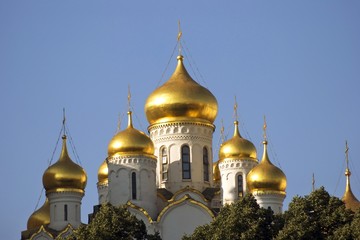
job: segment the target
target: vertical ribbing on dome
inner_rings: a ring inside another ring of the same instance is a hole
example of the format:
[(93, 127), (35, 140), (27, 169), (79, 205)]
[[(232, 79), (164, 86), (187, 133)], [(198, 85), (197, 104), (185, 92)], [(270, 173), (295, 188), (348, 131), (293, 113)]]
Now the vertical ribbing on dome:
[(132, 117), (132, 112), (130, 111), (127, 112), (128, 116), (128, 124), (127, 128), (133, 128)]

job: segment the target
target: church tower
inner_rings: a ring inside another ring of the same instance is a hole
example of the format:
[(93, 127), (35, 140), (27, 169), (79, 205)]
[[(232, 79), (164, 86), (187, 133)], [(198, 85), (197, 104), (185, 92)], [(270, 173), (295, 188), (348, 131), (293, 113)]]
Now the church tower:
[(45, 171), (43, 177), (43, 184), (46, 191), (46, 195), (49, 201), (50, 213), (50, 222), (49, 226), (50, 228), (58, 231), (64, 229), (69, 224), (76, 228), (80, 226), (81, 222), (81, 202), (86, 184), (87, 180), (87, 176), (84, 169), (71, 160), (68, 154), (66, 143), (67, 136), (64, 134), (62, 138), (63, 141), (61, 154), (59, 160)]
[(360, 203), (358, 199), (356, 198), (351, 189), (350, 183), (350, 179), (351, 173), (349, 169), (349, 165), (348, 152), (349, 150), (347, 142), (346, 143), (346, 148), (345, 152), (346, 156), (346, 168), (345, 172), (346, 180), (346, 187), (345, 192), (343, 196), (342, 200), (345, 204), (345, 207), (348, 209), (352, 210), (353, 212), (358, 211), (356, 210), (360, 208)]
[(168, 81), (151, 93), (146, 102), (145, 107), (145, 111), (147, 119), (150, 124), (148, 128), (150, 136), (155, 146), (155, 154), (159, 160), (157, 164), (157, 187), (166, 189), (173, 193), (183, 188), (188, 187), (201, 191), (208, 187), (212, 186), (212, 140), (215, 127), (213, 123), (216, 117), (218, 106), (217, 101), (213, 94), (207, 89), (203, 87), (193, 80), (185, 68), (183, 63), (184, 57), (180, 54), (177, 58), (178, 62), (176, 69)]
[[(154, 145), (150, 138), (147, 135), (133, 127), (132, 118), (132, 113), (130, 110), (130, 104), (129, 102), (128, 120), (128, 125), (126, 129), (117, 133), (111, 140), (108, 146), (108, 156), (107, 160), (108, 174), (108, 195), (109, 201), (112, 205), (116, 206), (130, 202), (146, 210), (152, 218), (155, 218), (157, 213), (156, 204), (156, 164), (157, 160), (154, 154)], [(130, 92), (129, 94), (129, 100), (130, 102)]]
[(261, 162), (251, 170), (247, 177), (247, 182), (249, 191), (251, 192), (256, 199), (260, 207), (267, 208), (271, 208), (275, 214), (282, 212), (283, 202), (286, 196), (286, 188), (287, 182), (286, 177), (282, 170), (272, 164), (268, 156), (267, 147), (268, 142), (266, 135), (266, 123), (264, 118), (264, 139), (263, 143), (264, 147), (263, 156)]
[(235, 99), (234, 111), (236, 118), (234, 122), (234, 133), (232, 138), (226, 141), (221, 145), (219, 153), (219, 158), (218, 165), (220, 170), (221, 176), (222, 202), (224, 204), (229, 204), (233, 203), (241, 197), (243, 197), (247, 192), (246, 177), (252, 168), (258, 164), (257, 155), (256, 149), (252, 142), (248, 140), (243, 138), (240, 134), (238, 126), (239, 123), (237, 119), (237, 104)]

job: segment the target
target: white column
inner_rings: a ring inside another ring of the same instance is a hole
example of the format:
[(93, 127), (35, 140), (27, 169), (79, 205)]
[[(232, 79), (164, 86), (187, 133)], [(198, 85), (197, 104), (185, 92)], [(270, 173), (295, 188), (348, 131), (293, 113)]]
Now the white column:
[(226, 159), (220, 162), (219, 161), (219, 166), (221, 177), (222, 201), (223, 204), (230, 204), (234, 202), (239, 199), (238, 184), (238, 175), (242, 175), (243, 196), (247, 193), (247, 189), (246, 178), (247, 175), (253, 167), (257, 165), (256, 161), (249, 159), (232, 159), (226, 160)]
[(46, 193), (49, 200), (50, 208), (50, 222), (49, 227), (53, 229), (58, 231), (63, 230), (69, 223), (75, 228), (79, 227), (81, 223), (81, 201), (84, 194), (81, 192), (77, 192), (63, 191), (65, 192), (60, 192)]

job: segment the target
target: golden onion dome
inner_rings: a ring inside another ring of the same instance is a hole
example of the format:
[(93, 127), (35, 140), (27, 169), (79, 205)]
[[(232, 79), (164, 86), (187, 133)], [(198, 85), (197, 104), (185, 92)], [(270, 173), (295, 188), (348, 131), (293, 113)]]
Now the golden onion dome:
[(350, 177), (351, 173), (349, 169), (347, 168), (345, 172), (346, 178), (346, 187), (345, 192), (343, 196), (342, 200), (344, 203), (346, 208), (351, 210), (354, 212), (358, 209), (360, 208), (360, 203), (359, 201), (352, 192), (350, 184)]
[(213, 180), (215, 183), (219, 183), (221, 180), (221, 176), (219, 167), (218, 163), (219, 165), (219, 161), (218, 161), (214, 163), (213, 166)]
[(100, 166), (98, 170), (98, 182), (101, 183), (107, 183), (108, 181), (108, 166), (106, 160), (104, 160), (102, 164)]
[(47, 192), (54, 192), (67, 190), (83, 192), (86, 186), (87, 180), (87, 176), (85, 170), (71, 160), (68, 154), (66, 143), (66, 136), (62, 136), (63, 142), (61, 154), (59, 159), (56, 163), (52, 165), (44, 172), (43, 177), (43, 185)]
[(219, 153), (219, 157), (220, 161), (230, 158), (235, 159), (244, 158), (249, 158), (255, 161), (257, 161), (257, 154), (256, 149), (253, 143), (243, 138), (242, 137), (239, 132), (238, 125), (238, 121), (235, 121), (234, 124), (235, 125), (234, 134), (232, 138), (226, 141), (221, 145)]
[(218, 104), (216, 99), (210, 91), (193, 80), (183, 65), (183, 56), (179, 55), (178, 58), (178, 64), (174, 72), (168, 81), (151, 93), (146, 102), (145, 107), (145, 111), (147, 119), (150, 124), (162, 123), (172, 121), (199, 121), (209, 123), (213, 123), (217, 115), (218, 108)]
[(147, 135), (133, 127), (131, 111), (128, 111), (128, 126), (125, 130), (118, 133), (112, 138), (108, 146), (108, 157), (112, 156), (116, 154), (137, 154), (154, 155), (154, 145), (151, 139)]
[(267, 142), (266, 140), (263, 142), (264, 146), (264, 151), (261, 163), (256, 166), (251, 170), (247, 176), (247, 184), (248, 188), (251, 193), (259, 191), (266, 192), (277, 192), (285, 194), (286, 187), (287, 183), (286, 177), (282, 170), (277, 167), (273, 165), (269, 159), (267, 151)]
[(30, 216), (27, 223), (27, 228), (28, 230), (38, 228), (42, 226), (42, 225), (46, 225), (50, 223), (50, 207), (49, 202), (47, 197), (43, 205)]

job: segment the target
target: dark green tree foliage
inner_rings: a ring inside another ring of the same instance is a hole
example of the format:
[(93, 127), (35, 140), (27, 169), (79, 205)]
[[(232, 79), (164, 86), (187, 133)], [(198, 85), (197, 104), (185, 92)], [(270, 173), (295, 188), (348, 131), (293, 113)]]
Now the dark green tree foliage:
[(285, 225), (278, 235), (276, 239), (281, 240), (295, 239), (298, 240), (304, 239), (309, 240), (314, 239), (318, 240), (325, 239), (340, 239), (335, 237), (335, 233), (340, 234), (340, 229), (348, 225), (350, 227), (352, 222), (353, 214), (351, 211), (345, 209), (343, 202), (339, 198), (330, 196), (322, 186), (321, 188), (311, 193), (310, 195), (303, 197), (296, 196), (289, 205), (289, 209), (284, 214)]
[(255, 199), (252, 195), (247, 195), (243, 198), (234, 204), (224, 206), (220, 212), (216, 219), (210, 224), (198, 227), (191, 236), (184, 236), (182, 240), (197, 240), (201, 239), (208, 240), (232, 240), (236, 239), (247, 240), (251, 240), (255, 239), (260, 240), (264, 239), (265, 240), (272, 239), (278, 232), (282, 225), (281, 219), (273, 214), (272, 210), (260, 208)]
[(109, 204), (104, 204), (96, 214), (94, 218), (90, 224), (81, 226), (70, 236), (65, 239), (70, 240), (131, 240), (135, 239), (140, 240), (156, 240), (161, 239), (158, 233), (154, 235), (148, 235), (147, 232), (146, 227), (143, 221), (139, 220), (127, 210), (126, 206), (115, 207)]
[(339, 228), (335, 231), (334, 236), (330, 239), (339, 240), (356, 240), (360, 239), (360, 209), (358, 209), (356, 213), (354, 215), (353, 221), (344, 225), (340, 228)]

